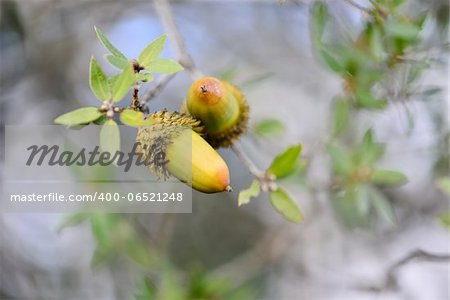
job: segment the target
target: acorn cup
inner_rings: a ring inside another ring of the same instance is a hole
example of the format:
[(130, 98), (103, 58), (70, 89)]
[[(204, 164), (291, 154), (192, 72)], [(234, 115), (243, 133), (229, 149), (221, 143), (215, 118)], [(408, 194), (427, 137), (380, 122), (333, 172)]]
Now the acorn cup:
[(194, 82), (191, 86), (187, 94), (184, 110), (194, 118), (201, 120), (205, 133), (204, 137), (214, 148), (231, 146), (247, 129), (249, 108), (247, 103), (245, 97), (239, 89), (229, 83), (213, 77), (204, 77)]
[(205, 193), (213, 193), (225, 191), (231, 191), (228, 166), (222, 158), (197, 132), (201, 132), (201, 127), (198, 126), (200, 122), (184, 114), (172, 113), (165, 111), (152, 114), (148, 117), (153, 119), (154, 125), (139, 128), (136, 140), (139, 144), (136, 151), (142, 154), (142, 158), (147, 164), (150, 171), (156, 176), (161, 179), (166, 179), (171, 175), (195, 189)]

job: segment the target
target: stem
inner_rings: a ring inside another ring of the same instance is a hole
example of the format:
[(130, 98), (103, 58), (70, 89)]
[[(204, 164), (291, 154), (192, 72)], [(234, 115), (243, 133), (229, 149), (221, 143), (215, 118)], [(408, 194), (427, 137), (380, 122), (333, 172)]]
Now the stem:
[(187, 51), (184, 41), (174, 20), (172, 12), (169, 4), (167, 0), (154, 0), (155, 9), (163, 24), (167, 33), (174, 42), (174, 50), (178, 58), (180, 64), (189, 72), (192, 79), (196, 80), (202, 77), (201, 72), (196, 68), (194, 63), (191, 57)]
[(169, 82), (174, 78), (176, 74), (172, 74), (168, 75), (161, 76), (157, 84), (151, 89), (147, 90), (147, 92), (142, 96), (140, 101), (141, 105), (145, 107), (147, 103), (158, 95), (159, 95)]
[(251, 174), (252, 174), (260, 180), (264, 179), (265, 177), (265, 172), (259, 169), (253, 162), (242, 150), (240, 146), (236, 143), (230, 147), (233, 151), (244, 164), (247, 167)]

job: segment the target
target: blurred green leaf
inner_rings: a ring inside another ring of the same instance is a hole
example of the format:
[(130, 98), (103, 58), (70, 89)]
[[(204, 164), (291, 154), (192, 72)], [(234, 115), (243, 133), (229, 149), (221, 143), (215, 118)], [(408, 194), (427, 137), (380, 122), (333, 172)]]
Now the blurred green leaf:
[(156, 287), (152, 284), (150, 280), (146, 278), (143, 282), (139, 287), (137, 292), (135, 295), (135, 300), (152, 300), (156, 299)]
[(312, 27), (311, 25), (313, 38), (316, 44), (320, 44), (322, 39), (326, 24), (329, 18), (327, 8), (325, 3), (321, 1), (315, 1), (312, 7)]
[(86, 124), (96, 120), (103, 115), (101, 112), (99, 112), (97, 107), (84, 107), (62, 115), (58, 117), (54, 120), (54, 123), (67, 126), (73, 126), (82, 124)]
[(370, 208), (369, 191), (366, 185), (360, 185), (356, 187), (356, 193), (357, 199), (356, 197), (357, 203), (357, 208), (360, 215), (360, 216), (367, 217), (370, 211)]
[(265, 137), (273, 136), (281, 134), (283, 132), (284, 128), (283, 124), (278, 120), (276, 119), (265, 119), (255, 124), (254, 129), (255, 134)]
[(332, 144), (328, 144), (328, 152), (331, 158), (333, 166), (334, 169), (337, 174), (346, 176), (350, 175), (353, 171), (355, 167), (352, 160), (351, 156), (336, 146)]
[(94, 28), (98, 38), (105, 47), (108, 50), (115, 56), (124, 60), (127, 60), (127, 58), (114, 46), (112, 44), (103, 33), (99, 28), (95, 27)]
[(376, 161), (383, 155), (385, 148), (383, 144), (375, 142), (373, 132), (370, 128), (365, 134), (362, 142), (357, 152), (358, 156), (358, 161), (360, 165), (372, 165)]
[(114, 120), (108, 120), (102, 127), (102, 128), (100, 132), (100, 143), (101, 149), (105, 152), (109, 152), (111, 156), (111, 158), (115, 155), (116, 151), (120, 151), (120, 133), (119, 128), (117, 124)]
[(370, 90), (370, 87), (366, 87), (359, 85), (356, 90), (356, 97), (358, 105), (363, 108), (372, 109), (384, 109), (387, 105), (387, 101), (383, 99), (379, 99), (375, 98), (373, 94)]
[(447, 212), (442, 213), (438, 215), (438, 219), (441, 224), (448, 230), (450, 230), (450, 212), (447, 211)]
[(448, 177), (444, 177), (439, 179), (438, 178), (437, 185), (443, 192), (449, 196), (450, 196), (450, 178)]
[(345, 131), (348, 125), (351, 109), (351, 104), (348, 99), (342, 98), (337, 100), (336, 100), (334, 105), (333, 112), (333, 129), (334, 133), (338, 135)]
[(338, 58), (337, 58), (327, 50), (325, 48), (321, 48), (320, 50), (319, 48), (319, 54), (322, 59), (329, 68), (333, 71), (339, 74), (343, 74), (346, 72), (346, 68), (344, 64), (342, 64)]
[(369, 192), (369, 199), (370, 199), (373, 206), (378, 213), (387, 221), (392, 225), (396, 224), (396, 216), (393, 208), (391, 204), (385, 196), (375, 188), (371, 188)]
[(369, 32), (370, 46), (371, 51), (376, 60), (380, 62), (384, 55), (383, 35), (379, 26), (374, 25), (369, 28), (371, 28)]
[(117, 102), (123, 99), (132, 85), (135, 83), (135, 75), (133, 67), (131, 63), (128, 64), (128, 65), (117, 78), (114, 83), (113, 86), (112, 91), (113, 89), (113, 94), (112, 98), (113, 102)]
[(90, 218), (90, 214), (82, 212), (75, 212), (77, 213), (72, 213), (70, 214), (62, 220), (58, 227), (57, 232), (59, 233), (63, 230), (68, 227), (72, 227), (78, 225), (87, 220)]
[(120, 113), (120, 121), (124, 124), (130, 126), (136, 127), (143, 126), (148, 126), (153, 124), (153, 121), (150, 119), (145, 119), (144, 121), (144, 115), (142, 112), (136, 111), (132, 109), (125, 109), (124, 111)]
[(385, 185), (394, 186), (403, 184), (407, 182), (407, 177), (403, 174), (399, 172), (395, 171), (387, 170), (375, 170), (373, 174), (372, 175), (372, 182), (379, 185)]
[(136, 76), (136, 80), (138, 81), (145, 82), (149, 82), (153, 80), (153, 75), (150, 73), (137, 73)]
[(168, 74), (172, 74), (180, 71), (184, 68), (177, 62), (171, 59), (161, 58), (157, 58), (144, 65), (145, 69), (146, 70), (153, 73)]
[(144, 49), (140, 54), (138, 58), (138, 62), (142, 65), (145, 66), (159, 57), (163, 49), (167, 39), (167, 36), (164, 34), (157, 38), (153, 41), (147, 46)]
[(294, 223), (298, 223), (303, 220), (304, 217), (302, 212), (297, 205), (283, 189), (279, 188), (277, 190), (270, 192), (270, 200), (272, 205), (278, 213), (279, 212), (286, 220)]
[(112, 65), (120, 69), (124, 69), (128, 64), (128, 60), (125, 59), (111, 54), (106, 54), (105, 57), (106, 60)]
[(299, 143), (299, 145), (290, 147), (282, 153), (275, 157), (267, 171), (274, 175), (278, 178), (282, 178), (291, 174), (295, 169), (300, 155), (301, 153), (302, 147)]
[(250, 202), (251, 198), (257, 197), (259, 195), (260, 191), (260, 184), (258, 180), (253, 180), (252, 184), (251, 185), (248, 189), (241, 190), (238, 197), (238, 206), (240, 206), (244, 204), (248, 204)]
[(90, 72), (89, 83), (92, 91), (97, 98), (102, 101), (108, 101), (111, 97), (111, 93), (108, 84), (107, 79), (100, 66), (96, 59), (93, 57), (91, 57), (90, 66)]
[(385, 29), (388, 35), (390, 35), (401, 39), (407, 41), (411, 41), (417, 38), (421, 30), (421, 28), (415, 24), (407, 22), (408, 21), (401, 21), (397, 19), (389, 19), (385, 24)]

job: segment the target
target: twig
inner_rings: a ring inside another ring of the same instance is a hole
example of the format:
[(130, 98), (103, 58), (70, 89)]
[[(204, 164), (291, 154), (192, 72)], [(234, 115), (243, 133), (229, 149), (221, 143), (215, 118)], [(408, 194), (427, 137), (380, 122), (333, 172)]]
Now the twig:
[(355, 287), (359, 289), (372, 291), (377, 292), (388, 290), (394, 290), (398, 289), (398, 281), (396, 275), (397, 271), (402, 267), (410, 263), (410, 262), (420, 260), (420, 261), (437, 262), (441, 262), (450, 261), (450, 254), (436, 254), (427, 252), (423, 250), (417, 249), (407, 254), (399, 260), (390, 265), (385, 273), (384, 278), (381, 284), (369, 285), (359, 285)]
[(185, 69), (189, 71), (192, 79), (195, 80), (203, 76), (202, 75), (201, 72), (196, 68), (194, 63), (186, 48), (184, 41), (173, 18), (173, 15), (169, 4), (167, 0), (154, 0), (155, 9), (163, 24), (167, 33), (174, 43), (174, 49), (180, 63)]
[(172, 74), (168, 75), (165, 75), (161, 77), (154, 87), (146, 91), (146, 93), (141, 97), (140, 102), (142, 106), (146, 106), (147, 103), (158, 95), (175, 76), (177, 74)]
[(236, 143), (230, 147), (233, 151), (244, 164), (249, 170), (251, 174), (252, 174), (259, 179), (263, 178), (265, 172), (259, 169), (253, 162), (242, 150), (240, 146)]

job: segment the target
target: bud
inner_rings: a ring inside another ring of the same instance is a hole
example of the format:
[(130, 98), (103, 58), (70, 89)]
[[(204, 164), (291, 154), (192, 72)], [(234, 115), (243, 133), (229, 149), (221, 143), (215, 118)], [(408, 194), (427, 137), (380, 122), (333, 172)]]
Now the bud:
[(166, 179), (171, 175), (186, 183), (196, 190), (206, 193), (213, 193), (231, 190), (228, 166), (222, 158), (196, 131), (200, 131), (199, 121), (185, 115), (163, 111), (152, 114), (149, 118), (152, 118), (155, 124), (151, 126), (139, 128), (136, 140), (139, 144), (137, 151), (141, 153), (143, 158), (148, 164), (149, 170), (159, 178)]
[(188, 92), (185, 107), (186, 111), (195, 118), (201, 120), (204, 127), (205, 135), (205, 139), (214, 147), (227, 147), (232, 145), (247, 128), (248, 118), (248, 106), (244, 96), (241, 91), (229, 83), (213, 77), (205, 77), (198, 80), (192, 84)]

